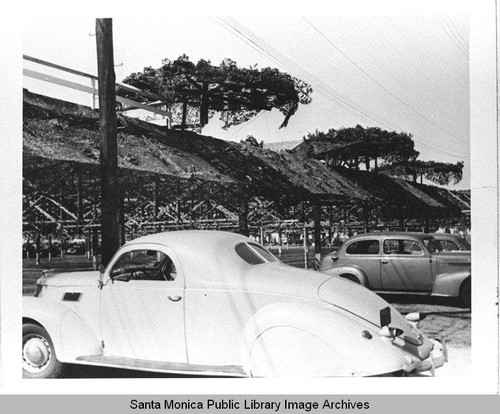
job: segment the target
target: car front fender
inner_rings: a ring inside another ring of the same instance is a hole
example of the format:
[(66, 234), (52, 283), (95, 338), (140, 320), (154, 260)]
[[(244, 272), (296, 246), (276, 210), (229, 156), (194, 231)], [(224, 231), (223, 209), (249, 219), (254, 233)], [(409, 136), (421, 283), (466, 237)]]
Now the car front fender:
[(245, 328), (241, 347), (243, 367), (250, 376), (279, 377), (314, 377), (379, 375), (400, 370), (404, 364), (404, 354), (401, 350), (382, 340), (376, 327), (370, 327), (361, 323), (353, 317), (337, 312), (327, 305), (301, 302), (295, 303), (276, 303), (259, 310), (247, 324)]
[(23, 322), (29, 322), (39, 324), (49, 333), (55, 349), (58, 360), (62, 362), (76, 362), (76, 358), (80, 356), (97, 355), (102, 355), (103, 351), (98, 339), (85, 323), (74, 311), (59, 303), (49, 300), (33, 297), (23, 297)]
[(455, 297), (460, 295), (460, 289), (463, 282), (471, 277), (471, 271), (463, 271), (461, 272), (444, 273), (436, 276), (433, 286), (432, 294), (438, 296), (446, 296)]
[(367, 276), (363, 269), (358, 266), (354, 265), (338, 265), (326, 269), (321, 271), (321, 272), (329, 275), (342, 277), (345, 275), (351, 275), (358, 279), (359, 283), (364, 286), (369, 288), (369, 284)]

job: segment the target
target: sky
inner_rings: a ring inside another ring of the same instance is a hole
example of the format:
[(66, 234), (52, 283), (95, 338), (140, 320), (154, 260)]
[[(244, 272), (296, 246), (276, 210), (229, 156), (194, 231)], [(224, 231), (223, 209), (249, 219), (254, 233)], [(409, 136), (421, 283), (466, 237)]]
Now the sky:
[[(469, 189), (470, 182), (469, 37), (469, 17), (464, 14), (454, 14), (450, 13), (430, 14), (365, 14), (294, 16), (252, 16), (218, 17), (203, 16), (150, 18), (146, 20), (128, 16), (113, 17), (114, 61), (117, 82), (147, 66), (159, 67), (164, 58), (175, 59), (185, 53), (193, 62), (203, 58), (217, 65), (225, 58), (233, 59), (240, 66), (275, 67), (309, 83), (314, 88), (310, 105), (301, 105), (286, 128), (278, 129), (284, 117), (279, 111), (264, 112), (243, 124), (223, 131), (216, 115), (204, 129), (203, 134), (238, 142), (250, 135), (267, 144), (300, 140), (309, 133), (359, 125), (412, 134), (421, 159), (455, 163), (462, 160), (465, 164), (463, 181), (449, 188)], [(92, 74), (97, 74), (95, 19), (86, 17), (66, 19), (54, 18), (35, 19), (31, 17), (23, 20), (23, 54)], [(24, 87), (31, 91), (91, 106), (91, 96), (24, 76)], [(24, 67), (90, 86), (90, 81), (25, 61)]]

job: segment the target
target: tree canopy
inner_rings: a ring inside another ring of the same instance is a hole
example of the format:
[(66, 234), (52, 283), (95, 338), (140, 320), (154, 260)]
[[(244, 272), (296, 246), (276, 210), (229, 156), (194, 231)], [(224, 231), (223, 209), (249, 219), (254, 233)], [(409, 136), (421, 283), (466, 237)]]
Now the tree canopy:
[(256, 66), (241, 68), (232, 60), (225, 58), (218, 67), (203, 59), (195, 63), (190, 61), (188, 56), (184, 55), (175, 60), (164, 59), (160, 68), (145, 67), (142, 72), (132, 73), (123, 82), (148, 92), (161, 96), (171, 107), (174, 121), (183, 128), (190, 124), (200, 128), (207, 124), (209, 119), (218, 111), (224, 129), (243, 123), (264, 110), (270, 111), (275, 108), (283, 113), (284, 119), (280, 127), (286, 127), (290, 119), (297, 111), (299, 104), (310, 104), (312, 89), (307, 83), (277, 69), (268, 67), (259, 70)]
[(416, 183), (419, 176), (421, 182), (423, 177), (424, 178), (437, 184), (443, 185), (447, 185), (451, 183), (456, 184), (461, 181), (464, 164), (461, 160), (455, 164), (433, 161), (409, 160), (410, 161), (382, 165), (380, 171), (388, 175), (411, 179)]
[(374, 127), (365, 128), (359, 125), (353, 128), (331, 129), (326, 132), (315, 131), (304, 137), (304, 142), (293, 150), (304, 156), (323, 160), (333, 166), (343, 166), (359, 170), (359, 165), (364, 164), (366, 169), (370, 171), (370, 162), (374, 160), (374, 169), (378, 170), (378, 158), (388, 162), (401, 162), (417, 157), (419, 153), (415, 149), (411, 134), (391, 132)]

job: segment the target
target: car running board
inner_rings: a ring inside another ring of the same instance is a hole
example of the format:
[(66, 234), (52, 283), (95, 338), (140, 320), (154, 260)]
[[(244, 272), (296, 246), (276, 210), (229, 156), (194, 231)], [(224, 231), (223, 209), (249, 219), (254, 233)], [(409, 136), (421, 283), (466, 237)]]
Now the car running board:
[(245, 372), (241, 366), (229, 365), (198, 365), (185, 363), (175, 362), (152, 361), (128, 358), (110, 356), (96, 355), (90, 356), (83, 356), (76, 358), (77, 362), (85, 363), (90, 365), (94, 365), (118, 368), (141, 370), (156, 372), (161, 372), (170, 373), (213, 376), (249, 377), (249, 375)]

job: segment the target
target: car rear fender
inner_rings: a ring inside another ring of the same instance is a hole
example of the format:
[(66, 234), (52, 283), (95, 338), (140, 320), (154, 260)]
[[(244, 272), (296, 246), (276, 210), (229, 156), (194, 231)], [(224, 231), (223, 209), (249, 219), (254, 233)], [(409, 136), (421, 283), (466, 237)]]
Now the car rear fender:
[[(380, 340), (377, 327), (370, 328), (351, 317), (337, 312), (328, 306), (305, 303), (276, 303), (259, 311), (246, 325), (241, 346), (241, 356), (244, 370), (251, 376), (292, 377), (354, 376), (363, 375), (375, 375), (400, 370), (404, 362), (402, 353), (397, 349)], [(363, 331), (369, 331), (374, 340), (369, 340), (363, 337)]]
[(433, 286), (432, 294), (439, 296), (449, 296), (454, 297), (460, 295), (460, 289), (463, 282), (471, 277), (471, 271), (463, 271), (461, 272), (444, 273), (436, 276)]
[(58, 360), (62, 362), (75, 362), (76, 358), (80, 356), (97, 355), (102, 355), (103, 351), (98, 339), (91, 330), (85, 323), (74, 311), (63, 305), (54, 301), (41, 299), (34, 297), (23, 297), (23, 323), (34, 323), (40, 325), (47, 331), (50, 336), (54, 346)]
[[(353, 281), (358, 282), (365, 287), (369, 287), (369, 284), (367, 276), (363, 269), (358, 266), (354, 265), (339, 265), (327, 269), (321, 272), (333, 276), (338, 276), (346, 278)], [(351, 277), (345, 277), (349, 275)], [(358, 280), (352, 280), (356, 278)]]

